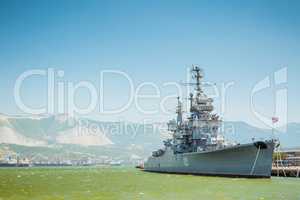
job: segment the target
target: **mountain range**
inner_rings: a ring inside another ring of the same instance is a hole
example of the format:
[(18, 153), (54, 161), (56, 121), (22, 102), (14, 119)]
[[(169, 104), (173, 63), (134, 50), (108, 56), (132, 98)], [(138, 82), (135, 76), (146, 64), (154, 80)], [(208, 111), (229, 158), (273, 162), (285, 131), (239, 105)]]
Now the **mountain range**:
[[(38, 116), (11, 116), (0, 114), (0, 146), (7, 145), (19, 154), (40, 154), (49, 156), (58, 154), (62, 155), (75, 153), (87, 155), (121, 157), (123, 160), (133, 156), (145, 158), (152, 151), (162, 146), (162, 140), (171, 136), (167, 132), (165, 123), (144, 124), (128, 122), (106, 122), (83, 118), (79, 119), (70, 117), (66, 115)], [(226, 138), (230, 141), (238, 143), (243, 143), (250, 142), (252, 138), (261, 139), (278, 138), (283, 148), (297, 147), (300, 146), (300, 123), (289, 123), (285, 132), (276, 130), (273, 135), (272, 130), (262, 129), (252, 126), (244, 122), (233, 121), (223, 122), (222, 128)]]

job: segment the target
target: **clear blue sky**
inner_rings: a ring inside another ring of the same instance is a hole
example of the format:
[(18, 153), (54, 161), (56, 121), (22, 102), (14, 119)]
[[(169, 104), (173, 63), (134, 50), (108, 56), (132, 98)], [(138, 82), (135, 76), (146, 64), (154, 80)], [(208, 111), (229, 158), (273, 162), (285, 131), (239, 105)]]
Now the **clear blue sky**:
[[(64, 81), (90, 80), (97, 84), (99, 80), (99, 71), (105, 69), (112, 69), (123, 70), (131, 76), (136, 84), (146, 81), (152, 81), (160, 85), (165, 81), (185, 80), (185, 66), (195, 63), (200, 65), (204, 68), (207, 80), (218, 84), (234, 80), (235, 84), (228, 94), (228, 111), (226, 115), (226, 120), (242, 120), (254, 124), (260, 125), (249, 110), (249, 94), (253, 85), (275, 71), (283, 67), (288, 67), (288, 120), (300, 122), (300, 85), (299, 81), (300, 73), (300, 1), (294, 1), (203, 1), (78, 1), (63, 1), (51, 0), (35, 1), (1, 0), (0, 5), (0, 92), (1, 96), (0, 112), (11, 114), (20, 112), (16, 106), (13, 95), (13, 89), (16, 78), (24, 71), (30, 69), (45, 69), (49, 67), (65, 71)], [(24, 97), (27, 103), (34, 105), (43, 105), (46, 96), (43, 80), (38, 78), (27, 82), (23, 89)], [(107, 100), (113, 104), (118, 104), (119, 97), (115, 91), (122, 95), (126, 93), (126, 89), (120, 81), (112, 81), (109, 87), (110, 91), (114, 91)], [(271, 96), (267, 93), (257, 98), (257, 107), (268, 116), (272, 116)], [(107, 116), (107, 120), (116, 120), (120, 118), (128, 120), (139, 121), (143, 116), (133, 109), (118, 116)], [(84, 105), (87, 99), (83, 91), (78, 96), (78, 102)], [(158, 114), (152, 117), (158, 120), (168, 119)]]

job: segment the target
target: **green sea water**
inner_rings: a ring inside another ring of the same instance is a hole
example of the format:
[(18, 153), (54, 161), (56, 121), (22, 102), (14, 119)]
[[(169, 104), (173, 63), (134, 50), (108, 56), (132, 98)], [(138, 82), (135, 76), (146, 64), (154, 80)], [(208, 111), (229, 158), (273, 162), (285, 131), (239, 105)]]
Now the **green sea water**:
[(93, 168), (4, 168), (0, 169), (0, 200), (18, 199), (47, 200), (65, 199), (112, 200), (215, 200), (300, 200), (300, 179), (292, 178), (284, 178), (274, 177), (270, 179), (223, 178), (219, 177), (212, 177), (185, 175), (174, 175), (143, 172), (136, 169), (126, 168), (104, 168)]

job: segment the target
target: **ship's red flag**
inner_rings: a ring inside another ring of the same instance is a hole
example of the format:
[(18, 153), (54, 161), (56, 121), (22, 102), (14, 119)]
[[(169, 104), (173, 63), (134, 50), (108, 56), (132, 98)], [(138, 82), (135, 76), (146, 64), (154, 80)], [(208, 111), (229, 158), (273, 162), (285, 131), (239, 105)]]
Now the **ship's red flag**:
[(278, 117), (272, 117), (272, 123), (276, 123), (280, 120), (279, 119)]

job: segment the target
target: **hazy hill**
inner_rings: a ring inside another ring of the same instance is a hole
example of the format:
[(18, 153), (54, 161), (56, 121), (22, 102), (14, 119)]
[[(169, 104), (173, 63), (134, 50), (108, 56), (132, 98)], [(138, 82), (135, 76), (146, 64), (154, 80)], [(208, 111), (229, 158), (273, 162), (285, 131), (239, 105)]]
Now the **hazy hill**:
[(65, 144), (92, 145), (96, 145), (100, 146), (113, 144), (100, 130), (93, 135), (91, 134), (81, 134), (82, 127), (81, 126), (76, 119), (70, 118), (66, 115), (50, 116), (37, 116), (33, 117), (15, 116), (10, 116), (0, 115), (0, 143), (18, 144), (28, 146), (47, 146), (53, 144)]
[[(71, 118), (66, 115), (48, 116), (36, 116), (32, 117), (24, 116), (12, 116), (0, 115), (0, 144), (11, 144), (10, 146), (13, 150), (27, 155), (40, 154), (48, 156), (54, 155), (57, 156), (77, 156), (88, 155), (93, 156), (106, 155), (116, 157), (128, 158), (134, 154), (144, 157), (150, 154), (151, 151), (162, 146), (162, 140), (169, 136), (163, 123), (147, 124), (143, 124), (123, 122), (104, 122), (88, 119), (79, 119)], [(223, 128), (226, 138), (232, 141), (242, 143), (251, 142), (252, 138), (261, 139), (268, 139), (274, 137), (271, 130), (266, 130), (255, 127), (243, 122), (225, 122)], [(285, 133), (277, 131), (275, 137), (280, 139), (281, 143), (284, 148), (300, 146), (300, 124), (296, 123), (290, 123)]]
[(252, 138), (259, 139), (261, 140), (274, 138), (279, 139), (280, 143), (283, 148), (298, 147), (300, 146), (300, 123), (288, 123), (286, 131), (282, 131), (282, 129), (276, 130), (275, 129), (274, 134), (273, 134), (271, 129), (261, 129), (257, 127), (252, 126), (244, 122), (225, 122), (224, 128), (225, 132), (225, 136), (227, 139), (241, 143), (251, 142)]

